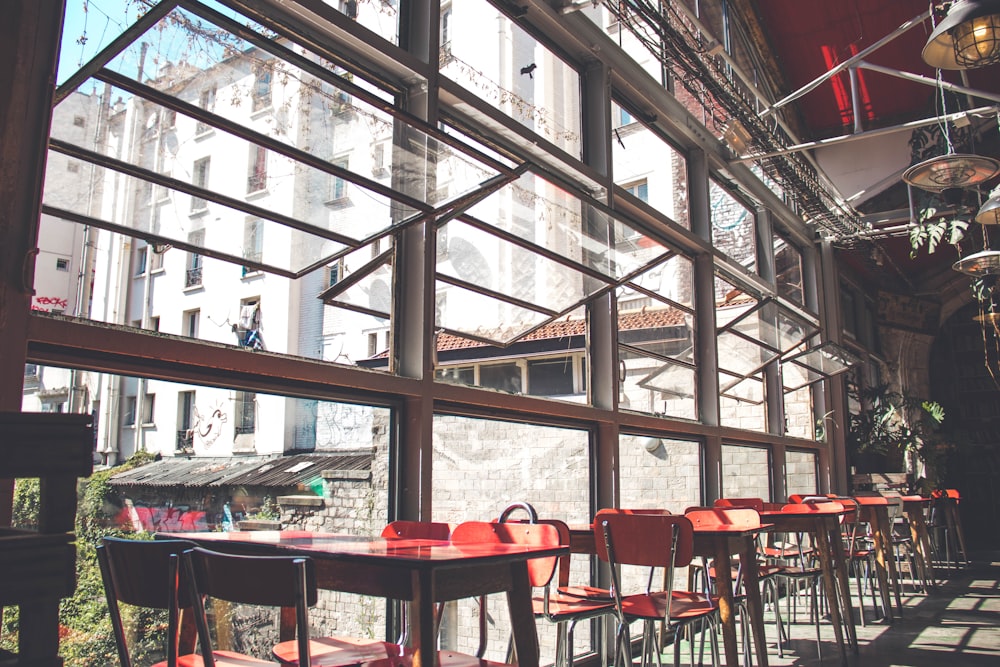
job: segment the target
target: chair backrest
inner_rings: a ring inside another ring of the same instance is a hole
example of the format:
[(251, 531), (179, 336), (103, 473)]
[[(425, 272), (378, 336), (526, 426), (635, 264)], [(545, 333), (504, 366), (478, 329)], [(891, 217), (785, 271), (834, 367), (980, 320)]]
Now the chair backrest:
[(122, 667), (131, 667), (132, 661), (118, 603), (141, 607), (168, 611), (168, 622), (166, 651), (168, 665), (176, 665), (178, 649), (178, 611), (192, 606), (187, 586), (180, 584), (179, 554), (196, 546), (193, 542), (178, 540), (131, 540), (106, 536), (96, 550), (117, 649)]
[(381, 537), (391, 539), (422, 539), (445, 540), (450, 539), (453, 524), (438, 522), (429, 522), (402, 520), (398, 520), (388, 523), (381, 533)]
[(294, 556), (256, 556), (225, 554), (198, 547), (183, 554), (182, 559), (188, 574), (191, 593), (194, 600), (195, 617), (206, 667), (215, 667), (211, 651), (206, 649), (211, 643), (202, 596), (238, 603), (266, 606), (294, 608), (296, 613), (299, 667), (310, 667), (308, 608), (317, 602), (317, 589), (313, 559)]
[(749, 508), (759, 512), (764, 510), (764, 501), (760, 498), (719, 498), (714, 501), (714, 507)]
[[(454, 544), (508, 544), (556, 547), (561, 545), (560, 536), (557, 527), (549, 523), (540, 523), (536, 524), (516, 522), (499, 523), (471, 521), (459, 524), (452, 532), (451, 539)], [(529, 579), (533, 587), (546, 587), (551, 580), (557, 563), (557, 556), (535, 558), (528, 561)]]
[(685, 516), (690, 520), (694, 528), (705, 527), (726, 527), (743, 530), (759, 529), (761, 525), (760, 515), (757, 510), (745, 507), (739, 508), (715, 507), (713, 508), (700, 508), (685, 512)]
[(814, 502), (802, 503), (790, 503), (783, 506), (781, 511), (786, 513), (799, 514), (838, 512), (842, 513), (845, 510), (844, 505), (839, 502), (830, 500), (823, 498), (822, 500)]
[[(596, 551), (599, 558), (605, 562), (653, 567), (686, 567), (693, 559), (693, 529), (691, 521), (686, 516), (658, 513), (654, 514), (604, 509), (595, 514), (594, 526)], [(615, 553), (609, 553), (609, 542)], [(672, 563), (669, 554), (673, 554)]]

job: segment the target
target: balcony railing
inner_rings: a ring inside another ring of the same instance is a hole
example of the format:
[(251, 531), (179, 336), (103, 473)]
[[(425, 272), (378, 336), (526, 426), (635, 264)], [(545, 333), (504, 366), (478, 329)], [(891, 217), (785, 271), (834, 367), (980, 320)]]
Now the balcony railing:
[(185, 283), (185, 287), (198, 286), (202, 284), (202, 267), (196, 267), (187, 269)]

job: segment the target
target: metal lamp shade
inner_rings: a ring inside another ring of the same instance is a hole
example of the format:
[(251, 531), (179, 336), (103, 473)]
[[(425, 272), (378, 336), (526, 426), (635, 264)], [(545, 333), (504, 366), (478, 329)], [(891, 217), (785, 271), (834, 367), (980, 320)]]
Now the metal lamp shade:
[(1000, 224), (1000, 195), (994, 195), (983, 204), (974, 219), (977, 223), (985, 225), (995, 225)]
[(992, 158), (971, 154), (949, 154), (934, 157), (912, 166), (903, 173), (902, 179), (914, 187), (933, 192), (942, 192), (950, 189), (971, 187), (986, 181), (1000, 173), (1000, 162)]
[(992, 250), (984, 250), (961, 259), (954, 263), (952, 268), (957, 271), (976, 277), (994, 274), (1000, 274), (1000, 251)]
[(1000, 0), (960, 0), (951, 6), (946, 16), (935, 27), (922, 51), (922, 59), (932, 67), (940, 69), (970, 69), (1000, 62)]

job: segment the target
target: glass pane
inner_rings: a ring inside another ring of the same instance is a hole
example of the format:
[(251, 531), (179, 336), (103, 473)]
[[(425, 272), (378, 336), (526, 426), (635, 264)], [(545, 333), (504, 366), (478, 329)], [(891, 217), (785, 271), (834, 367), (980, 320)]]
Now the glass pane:
[(440, 61), (442, 74), (461, 85), (516, 121), (532, 130), (558, 148), (578, 158), (582, 155), (579, 75), (572, 67), (489, 4), (481, 0), (444, 1), (441, 5), (442, 28)]
[[(582, 309), (570, 316), (546, 324), (519, 341), (505, 348), (486, 345), (478, 341), (443, 332), (437, 335), (437, 353), (438, 365), (435, 370), (435, 379), (442, 382), (495, 389), (512, 393), (520, 393), (579, 403), (587, 402), (587, 382), (585, 342), (585, 319)], [(497, 362), (497, 356), (509, 360)]]
[(763, 432), (767, 431), (766, 416), (766, 410), (763, 381), (760, 375), (750, 377), (743, 380), (738, 380), (720, 373), (720, 384), (722, 388), (720, 398), (720, 423), (724, 426), (754, 431)]
[(756, 253), (755, 216), (750, 210), (731, 195), (713, 179), (710, 183), (710, 197), (713, 244), (728, 256), (751, 272), (757, 272)]
[(481, 221), (573, 262), (614, 279), (621, 279), (650, 263), (668, 251), (663, 245), (606, 212), (532, 173), (526, 173), (519, 179), (469, 209), (468, 214)]
[(807, 386), (796, 391), (784, 393), (785, 433), (789, 436), (814, 440), (817, 436), (817, 428), (813, 418), (813, 389)]
[(655, 306), (655, 300), (648, 295), (649, 291), (663, 298), (667, 303), (681, 308), (686, 312), (693, 312), (694, 289), (693, 282), (693, 264), (691, 260), (681, 255), (674, 255), (665, 261), (654, 266), (631, 280), (618, 291), (618, 301), (619, 311), (643, 309)]
[(765, 500), (771, 499), (769, 449), (731, 445), (723, 445), (721, 449), (722, 479), (721, 497), (748, 498), (761, 498)]
[(806, 451), (786, 450), (785, 459), (785, 468), (786, 472), (785, 487), (789, 495), (795, 494), (812, 495), (819, 493), (817, 475), (817, 456), (815, 452)]
[(702, 504), (701, 473), (701, 445), (694, 441), (626, 434), (622, 433), (619, 439), (619, 456), (621, 476), (621, 495), (620, 506), (624, 508), (667, 509), (675, 513), (681, 513), (688, 507)]
[(445, 283), (439, 280), (437, 284), (437, 303), (435, 325), (453, 332), (503, 346), (515, 340), (527, 332), (552, 318), (553, 314), (524, 308), (459, 286)]
[(324, 4), (330, 5), (347, 16), (391, 43), (398, 44), (399, 19), (399, 0), (384, 0), (376, 2), (366, 2), (362, 0), (323, 0)]
[(638, 35), (634, 33), (620, 20), (622, 14), (630, 15), (628, 3), (615, 3), (608, 5), (600, 3), (589, 6), (581, 2), (579, 11), (588, 17), (600, 28), (606, 32), (614, 41), (622, 49), (657, 81), (662, 81), (662, 66), (653, 53), (659, 51), (658, 47), (654, 48), (650, 40), (655, 38), (647, 34), (647, 40)]
[[(471, 520), (485, 521), (496, 520), (507, 505), (516, 501), (529, 502), (541, 518), (558, 518), (572, 525), (590, 524), (589, 483), (589, 437), (586, 431), (510, 422), (435, 414), (433, 427), (432, 494), (433, 520), (456, 523)], [(445, 623), (454, 630), (446, 633), (445, 648), (473, 653), (478, 645), (478, 609), (475, 600), (462, 600), (448, 606)], [(504, 660), (510, 629), (505, 597), (490, 596), (491, 623), (486, 659)], [(541, 656), (555, 655), (555, 625), (539, 621), (538, 627)], [(570, 579), (575, 583), (590, 583), (589, 559), (584, 556), (573, 556)], [(577, 631), (574, 649), (578, 656), (591, 651), (590, 634), (580, 627)]]
[[(719, 333), (717, 337), (718, 356), (720, 368), (742, 377), (751, 374), (762, 367), (777, 356), (751, 340), (727, 331)], [(756, 327), (750, 326), (742, 328), (745, 331), (757, 331)]]
[(802, 256), (798, 249), (779, 236), (774, 236), (774, 256), (777, 290), (779, 295), (801, 306), (805, 304), (802, 268)]
[[(473, 286), (499, 294), (513, 294), (542, 308), (557, 312), (561, 312), (583, 301), (607, 284), (587, 277), (579, 271), (460, 221), (452, 221), (438, 229), (438, 273), (469, 283)], [(500, 266), (508, 267), (513, 270), (502, 270)]]
[(619, 346), (619, 357), (623, 375), (620, 379), (619, 401), (621, 409), (695, 420), (697, 416), (696, 390), (697, 382), (695, 370), (692, 366), (668, 362), (658, 358), (641, 354), (639, 350)]
[(687, 169), (683, 155), (633, 117), (625, 109), (612, 102), (612, 128), (613, 170), (615, 182), (629, 194), (648, 204), (656, 210), (683, 227), (690, 229), (688, 210)]

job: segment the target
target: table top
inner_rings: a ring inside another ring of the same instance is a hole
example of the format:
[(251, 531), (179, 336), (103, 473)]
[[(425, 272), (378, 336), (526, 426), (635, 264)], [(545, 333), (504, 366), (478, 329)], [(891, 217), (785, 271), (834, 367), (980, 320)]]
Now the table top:
[(370, 560), (375, 559), (398, 564), (423, 565), (444, 565), (458, 563), (522, 560), (567, 554), (569, 548), (565, 546), (550, 547), (529, 545), (458, 543), (447, 540), (411, 539), (392, 539), (306, 531), (283, 530), (279, 531), (247, 531), (182, 533), (159, 532), (154, 535), (159, 539), (186, 539), (208, 547), (212, 544), (225, 544), (272, 547), (291, 554), (307, 555), (317, 558), (328, 558), (344, 560)]

